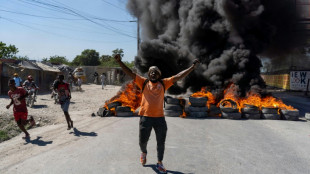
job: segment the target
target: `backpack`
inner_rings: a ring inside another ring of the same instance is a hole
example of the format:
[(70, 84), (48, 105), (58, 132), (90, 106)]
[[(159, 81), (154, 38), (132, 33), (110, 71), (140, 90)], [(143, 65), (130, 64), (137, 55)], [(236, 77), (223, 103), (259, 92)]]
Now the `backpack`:
[[(149, 81), (149, 79), (146, 79), (143, 84), (141, 93), (143, 93), (144, 89), (146, 85)], [(164, 94), (165, 92), (165, 86), (161, 78), (159, 81), (163, 86), (164, 90)]]

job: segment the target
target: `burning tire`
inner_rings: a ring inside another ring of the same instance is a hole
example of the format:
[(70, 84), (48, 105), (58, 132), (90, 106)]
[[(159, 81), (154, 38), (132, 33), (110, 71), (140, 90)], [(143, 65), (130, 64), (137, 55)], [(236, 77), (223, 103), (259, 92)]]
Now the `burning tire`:
[(237, 113), (239, 110), (236, 108), (227, 107), (224, 107), (220, 108), (222, 112), (229, 113)]
[(119, 117), (128, 117), (133, 116), (133, 112), (116, 112), (116, 116)]
[(127, 106), (117, 106), (115, 111), (118, 112), (131, 112), (131, 108)]
[(108, 109), (115, 108), (118, 106), (121, 106), (123, 104), (119, 102), (113, 102), (111, 103), (110, 103), (106, 106), (108, 106)]
[(221, 112), (220, 108), (218, 107), (215, 106), (217, 105), (210, 105), (208, 116), (212, 117), (213, 116), (220, 116)]
[(260, 111), (258, 107), (251, 105), (246, 105), (246, 107), (244, 108), (242, 108), (242, 114), (243, 118), (250, 119), (260, 119), (261, 117)]
[(222, 118), (235, 119), (241, 119), (241, 113), (237, 112), (232, 112), (226, 113), (228, 112), (222, 112)]
[(166, 104), (165, 106), (165, 110), (182, 111), (183, 110), (182, 106), (174, 104)]
[(251, 114), (245, 113), (243, 114), (244, 118), (249, 119), (260, 119), (261, 118), (261, 114), (260, 113), (258, 114)]
[(190, 112), (190, 117), (199, 118), (206, 118), (208, 115), (208, 113), (206, 112)]
[(206, 107), (197, 107), (189, 106), (188, 109), (190, 112), (207, 112), (208, 110), (208, 108)]
[(97, 110), (97, 115), (103, 117), (104, 117), (106, 113), (106, 109), (101, 107), (102, 108), (99, 108), (98, 112)]
[(169, 96), (166, 96), (165, 98), (165, 102), (168, 104), (180, 105), (180, 99), (173, 98)]
[(164, 110), (164, 115), (168, 117), (180, 117), (178, 116), (182, 115), (182, 111), (167, 110)]
[(116, 116), (121, 117), (126, 117), (133, 116), (133, 112), (132, 112), (130, 107), (126, 106), (117, 106), (115, 110), (116, 112)]
[(279, 120), (280, 119), (280, 115), (278, 114), (262, 114), (262, 118), (266, 119), (275, 120)]
[(191, 104), (191, 106), (197, 107), (201, 107), (206, 106), (208, 99), (207, 97), (189, 97), (189, 101)]
[(259, 114), (260, 113), (259, 108), (242, 108), (242, 113), (251, 114)]
[(265, 114), (278, 114), (278, 108), (274, 108), (262, 107), (262, 113)]
[(299, 120), (299, 111), (297, 110), (281, 110), (280, 112), (282, 116), (283, 119), (286, 120), (290, 120), (295, 121)]

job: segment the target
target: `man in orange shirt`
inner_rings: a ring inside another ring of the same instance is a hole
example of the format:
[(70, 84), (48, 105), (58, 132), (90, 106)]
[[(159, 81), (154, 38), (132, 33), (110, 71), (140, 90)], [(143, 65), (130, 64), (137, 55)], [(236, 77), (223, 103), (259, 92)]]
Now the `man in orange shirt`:
[(147, 148), (146, 150), (147, 145), (151, 132), (152, 128), (154, 128), (156, 136), (157, 144), (157, 154), (158, 162), (156, 167), (160, 173), (166, 173), (166, 170), (162, 162), (164, 153), (166, 136), (167, 132), (167, 125), (165, 119), (163, 110), (164, 98), (164, 92), (170, 87), (177, 81), (187, 76), (190, 72), (194, 70), (199, 63), (197, 59), (194, 61), (192, 66), (187, 69), (182, 71), (176, 75), (168, 78), (161, 79), (161, 72), (158, 67), (154, 66), (150, 66), (148, 73), (148, 79), (145, 78), (135, 73), (124, 64), (121, 60), (120, 55), (115, 55), (114, 57), (121, 67), (125, 73), (131, 77), (142, 91), (142, 97), (139, 114), (140, 115), (139, 132), (139, 142), (140, 148), (142, 152), (140, 157), (140, 161), (143, 166), (146, 162)]

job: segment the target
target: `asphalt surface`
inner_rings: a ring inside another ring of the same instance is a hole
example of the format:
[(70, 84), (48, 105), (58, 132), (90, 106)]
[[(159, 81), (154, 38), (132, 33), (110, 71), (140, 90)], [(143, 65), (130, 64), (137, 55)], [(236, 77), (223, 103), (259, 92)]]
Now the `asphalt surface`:
[[(310, 123), (303, 118), (298, 121), (272, 120), (232, 120), (215, 118), (197, 119), (166, 117), (168, 128), (165, 156), (163, 161), (169, 173), (180, 174), (184, 173), (211, 174), (305, 174), (310, 173)], [(140, 152), (138, 142), (138, 131), (139, 117), (122, 118), (118, 117), (90, 117), (75, 123), (75, 130), (67, 131), (58, 128), (64, 125), (54, 125), (31, 130), (32, 137), (40, 137), (30, 142), (21, 142), (20, 136), (0, 144), (0, 152), (15, 155), (16, 158), (9, 156), (0, 160), (0, 173), (50, 173), (65, 174), (115, 173), (119, 174), (130, 173), (144, 174), (157, 173), (155, 167), (156, 161), (156, 142), (153, 130), (148, 146), (147, 166), (142, 167), (139, 162)], [(285, 95), (288, 102), (290, 101), (306, 112), (309, 107), (307, 98), (298, 96), (289, 96)], [(9, 152), (11, 146), (20, 146), (19, 152)], [(28, 158), (22, 158), (23, 153)]]

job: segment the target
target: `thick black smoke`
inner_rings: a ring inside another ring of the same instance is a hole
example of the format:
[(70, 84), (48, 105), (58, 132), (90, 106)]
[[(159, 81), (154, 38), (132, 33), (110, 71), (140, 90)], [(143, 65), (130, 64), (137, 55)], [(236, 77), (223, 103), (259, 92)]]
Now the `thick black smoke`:
[(164, 77), (172, 76), (190, 66), (196, 57), (203, 63), (197, 70), (184, 79), (183, 84), (178, 84), (168, 91), (175, 94), (186, 92), (189, 87), (193, 91), (199, 90), (203, 86), (209, 86), (219, 88), (225, 88), (225, 86), (232, 82), (238, 86), (240, 90), (240, 96), (244, 96), (247, 91), (260, 89), (265, 85), (260, 75), (261, 62), (257, 55), (272, 56), (278, 57), (289, 52), (299, 45), (302, 37), (298, 36), (294, 28), (297, 21), (297, 16), (295, 8), (294, 0), (168, 0), (129, 0), (127, 6), (132, 15), (139, 18), (140, 24), (142, 28), (142, 41), (139, 52), (135, 59), (135, 64), (141, 73), (145, 73), (150, 66), (156, 65), (161, 69)]

